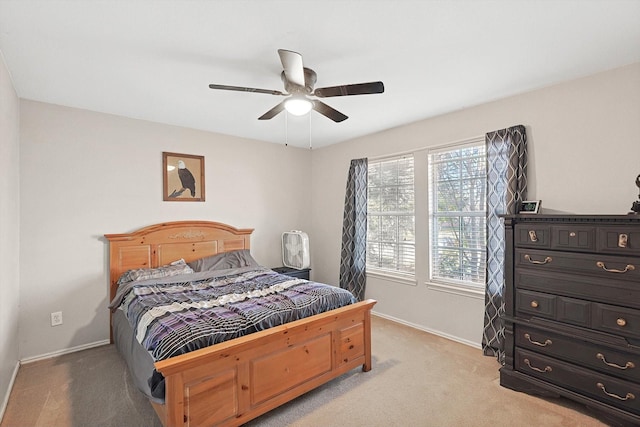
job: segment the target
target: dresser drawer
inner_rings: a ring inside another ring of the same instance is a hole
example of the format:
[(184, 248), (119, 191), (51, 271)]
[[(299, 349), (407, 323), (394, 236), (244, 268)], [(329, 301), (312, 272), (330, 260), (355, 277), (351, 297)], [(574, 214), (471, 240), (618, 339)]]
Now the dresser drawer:
[(629, 281), (604, 281), (597, 277), (580, 276), (549, 271), (534, 271), (530, 269), (516, 269), (514, 277), (516, 284), (515, 292), (522, 290), (536, 291), (561, 296), (633, 308), (640, 309), (640, 287), (637, 282)]
[(560, 252), (520, 248), (515, 251), (515, 260), (516, 268), (527, 268), (539, 270), (550, 270), (595, 276), (605, 279), (622, 280), (627, 280), (640, 283), (640, 258), (581, 253)]
[(554, 320), (560, 322), (583, 327), (628, 338), (640, 339), (640, 311), (624, 307), (598, 303), (586, 300), (527, 290), (516, 289), (515, 307), (516, 317), (525, 319), (534, 318), (540, 318)]
[(514, 229), (514, 235), (515, 245), (519, 247), (544, 248), (550, 248), (550, 230), (548, 225), (532, 224), (517, 224)]
[(597, 238), (597, 248), (598, 252), (629, 255), (640, 256), (640, 229), (626, 226), (614, 227), (598, 227)]
[(640, 338), (640, 311), (622, 307), (606, 305), (606, 304), (593, 303), (592, 325), (593, 329), (621, 336), (632, 338)]
[(521, 317), (529, 317), (526, 314), (552, 319), (555, 317), (557, 296), (533, 291), (517, 290), (516, 293), (516, 316)]
[(592, 310), (590, 302), (583, 300), (532, 291), (521, 290), (519, 288), (516, 292), (516, 316), (523, 318), (536, 317), (545, 318), (584, 327), (590, 327), (591, 323), (591, 314)]
[(563, 224), (553, 225), (532, 223), (518, 224), (514, 227), (514, 242), (516, 247), (545, 248), (585, 252), (596, 252), (614, 254), (624, 254), (632, 256), (640, 256), (640, 229), (629, 225), (617, 226), (599, 226), (576, 224)]
[(558, 226), (551, 226), (551, 242), (550, 246), (552, 249), (588, 251), (593, 252), (596, 247), (596, 228), (592, 226), (564, 225), (560, 225)]
[(586, 396), (591, 397), (608, 404), (636, 414), (640, 414), (640, 385), (587, 369), (568, 363), (519, 348), (516, 348), (514, 361), (516, 370), (526, 374), (557, 385)]
[(624, 307), (598, 303), (574, 298), (563, 297), (546, 293), (517, 289), (516, 294), (516, 317), (523, 319), (536, 318), (548, 319), (583, 327), (628, 338), (640, 338), (640, 311)]
[(523, 325), (516, 325), (514, 333), (515, 343), (517, 347), (525, 348), (547, 356), (555, 357), (563, 360), (581, 365), (626, 380), (640, 382), (640, 354), (629, 352), (615, 346), (604, 344), (597, 344), (579, 339), (579, 333), (571, 337), (551, 331)]

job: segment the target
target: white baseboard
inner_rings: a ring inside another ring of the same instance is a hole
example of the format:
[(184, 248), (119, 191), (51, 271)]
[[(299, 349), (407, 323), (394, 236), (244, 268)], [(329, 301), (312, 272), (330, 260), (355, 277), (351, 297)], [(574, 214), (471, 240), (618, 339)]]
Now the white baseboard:
[(88, 349), (105, 345), (109, 344), (110, 342), (108, 339), (99, 341), (61, 350), (36, 356), (29, 357), (21, 359), (20, 362), (22, 364), (26, 364), (58, 356)]
[(435, 330), (423, 327), (423, 326), (411, 323), (397, 318), (373, 311), (372, 312), (373, 315), (398, 323), (429, 333), (463, 344), (479, 349), (482, 348), (481, 344), (467, 340), (454, 336)]
[(20, 361), (17, 361), (12, 375), (1, 406), (0, 407), (0, 422), (2, 421), (6, 408), (8, 404), (9, 398), (15, 382), (20, 365)]

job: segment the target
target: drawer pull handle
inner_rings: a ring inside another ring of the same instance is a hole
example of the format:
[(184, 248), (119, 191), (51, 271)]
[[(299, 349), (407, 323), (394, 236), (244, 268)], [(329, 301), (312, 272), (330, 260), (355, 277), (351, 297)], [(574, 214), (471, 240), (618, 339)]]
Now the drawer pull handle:
[(622, 327), (626, 326), (627, 321), (623, 318), (618, 318), (616, 321), (616, 323), (617, 325)]
[(545, 340), (543, 343), (531, 340), (530, 334), (526, 333), (525, 332), (524, 336), (529, 342), (535, 345), (542, 347), (544, 347), (552, 345), (552, 341), (549, 339)]
[(605, 356), (600, 353), (596, 353), (596, 358), (600, 360), (605, 364), (608, 366), (623, 370), (625, 370), (629, 368), (635, 368), (635, 364), (634, 363), (630, 361), (626, 362), (625, 366), (618, 365), (614, 363), (607, 362)]
[(528, 230), (529, 237), (532, 242), (538, 242), (538, 238), (536, 234), (535, 230), (530, 230), (529, 232)]
[(618, 247), (622, 248), (626, 248), (627, 247), (628, 239), (628, 235), (626, 234), (621, 233), (618, 237)]
[(547, 366), (543, 369), (542, 369), (532, 366), (529, 360), (530, 359), (525, 358), (524, 361), (525, 364), (531, 369), (538, 372), (545, 373), (553, 371), (551, 370), (553, 369), (549, 366)]
[(635, 399), (635, 395), (631, 393), (627, 393), (625, 397), (622, 397), (618, 395), (611, 393), (607, 392), (606, 388), (605, 387), (602, 383), (596, 383), (597, 387), (602, 390), (604, 394), (622, 401), (630, 400), (634, 400)]
[(608, 272), (617, 273), (625, 273), (629, 271), (633, 271), (635, 270), (635, 266), (630, 264), (627, 265), (624, 270), (612, 269), (607, 268), (603, 261), (602, 262), (598, 261), (597, 263), (596, 261), (596, 266)]
[(533, 300), (532, 302), (531, 300), (530, 306), (533, 308), (538, 308), (539, 304), (537, 301)]
[(532, 264), (543, 265), (552, 262), (552, 258), (547, 256), (543, 261), (539, 261), (531, 259), (531, 256), (527, 254), (523, 256), (525, 257), (524, 258)]

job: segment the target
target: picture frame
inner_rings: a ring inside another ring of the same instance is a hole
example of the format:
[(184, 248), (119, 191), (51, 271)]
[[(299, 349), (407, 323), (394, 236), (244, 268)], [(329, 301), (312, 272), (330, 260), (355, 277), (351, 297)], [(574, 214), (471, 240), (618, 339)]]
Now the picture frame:
[(538, 201), (522, 201), (520, 205), (519, 212), (517, 213), (524, 214), (538, 214), (540, 210), (541, 204), (541, 200), (536, 200)]
[(163, 182), (163, 201), (196, 202), (205, 202), (205, 171), (204, 156), (167, 152), (163, 152), (162, 170)]

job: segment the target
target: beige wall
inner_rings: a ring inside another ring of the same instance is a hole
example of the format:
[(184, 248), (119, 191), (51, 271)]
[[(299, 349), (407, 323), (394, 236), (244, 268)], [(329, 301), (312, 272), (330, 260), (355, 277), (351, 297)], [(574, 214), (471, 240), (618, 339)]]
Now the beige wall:
[[(542, 206), (547, 212), (594, 213), (626, 214), (639, 193), (633, 182), (640, 171), (640, 62), (629, 66), (467, 109), (314, 151), (312, 187), (313, 200), (312, 261), (317, 280), (337, 284), (339, 269), (340, 235), (346, 180), (350, 159), (381, 156), (482, 136), (487, 132), (519, 124), (526, 125), (529, 151), (529, 199), (542, 199)], [(366, 296), (379, 300), (375, 312), (475, 346), (481, 343), (484, 302), (481, 296), (459, 295), (430, 288), (427, 283), (426, 246), (422, 241), (422, 247), (417, 249), (417, 284), (412, 286), (369, 277)], [(416, 227), (426, 232), (426, 211), (423, 216), (418, 212)]]
[[(256, 228), (252, 238), (252, 253), (259, 262), (268, 266), (281, 265), (280, 238), (282, 231), (310, 228), (310, 182), (311, 150), (282, 146), (37, 102), (21, 100), (21, 156), (20, 169), (21, 221), (20, 358), (26, 359), (102, 341), (109, 338), (107, 302), (108, 270), (108, 253), (103, 234), (128, 232), (157, 222), (196, 219), (220, 221), (241, 228)], [(206, 202), (162, 202), (162, 155), (163, 151), (205, 156)], [(63, 326), (50, 327), (50, 312), (63, 311)]]
[(19, 236), (20, 222), (19, 161), (19, 101), (0, 51), (0, 220), (0, 419), (4, 411), (8, 398), (9, 388), (17, 371), (19, 357), (18, 348), (19, 267)]

